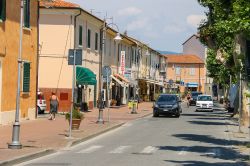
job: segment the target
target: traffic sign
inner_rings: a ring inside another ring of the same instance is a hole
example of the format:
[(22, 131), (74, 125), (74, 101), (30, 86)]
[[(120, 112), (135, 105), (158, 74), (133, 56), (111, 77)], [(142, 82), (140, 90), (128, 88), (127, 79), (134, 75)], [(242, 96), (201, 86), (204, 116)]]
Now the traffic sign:
[(103, 82), (107, 82), (108, 80), (108, 84), (111, 80), (110, 77), (112, 73), (112, 71), (110, 67), (108, 66), (104, 66), (102, 70), (103, 80)]
[(75, 57), (75, 65), (82, 65), (82, 49), (69, 49), (68, 56), (68, 65), (74, 65), (74, 55)]

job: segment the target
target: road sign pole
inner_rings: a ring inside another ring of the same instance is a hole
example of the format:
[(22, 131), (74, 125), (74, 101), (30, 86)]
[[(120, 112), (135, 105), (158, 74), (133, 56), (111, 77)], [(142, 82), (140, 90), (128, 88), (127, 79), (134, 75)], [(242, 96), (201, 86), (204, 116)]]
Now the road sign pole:
[(73, 57), (74, 55), (73, 59), (74, 63), (73, 64), (73, 68), (72, 83), (72, 101), (71, 106), (70, 117), (70, 121), (69, 134), (69, 138), (73, 137), (72, 136), (72, 115), (74, 107), (74, 95), (75, 81), (75, 63), (76, 63), (75, 61), (76, 57), (75, 59), (76, 54), (76, 50), (74, 50), (74, 52)]
[(108, 73), (107, 71), (106, 80), (107, 94), (107, 102), (108, 116), (108, 122), (110, 122), (110, 118), (109, 105), (109, 78)]

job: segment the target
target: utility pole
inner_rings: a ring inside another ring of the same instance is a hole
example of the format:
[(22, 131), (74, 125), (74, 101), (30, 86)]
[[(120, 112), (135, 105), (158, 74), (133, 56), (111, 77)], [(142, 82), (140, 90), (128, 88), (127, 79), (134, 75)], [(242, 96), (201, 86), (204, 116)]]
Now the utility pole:
[(17, 85), (16, 102), (16, 107), (15, 122), (13, 125), (12, 142), (13, 143), (8, 144), (8, 148), (11, 149), (21, 149), (22, 147), (22, 146), (19, 140), (20, 130), (19, 114), (20, 108), (20, 87), (21, 75), (22, 57), (22, 47), (23, 29), (23, 8), (24, 4), (23, 0), (21, 0), (20, 3), (20, 9), (21, 7), (20, 14), (20, 32), (19, 47), (18, 64), (18, 74)]
[(102, 52), (100, 58), (99, 76), (99, 104), (98, 103), (99, 107), (99, 113), (97, 123), (100, 124), (104, 124), (103, 115), (103, 100), (102, 96), (103, 88), (103, 77), (102, 73), (103, 73), (102, 71), (103, 67), (104, 51), (105, 46), (106, 34), (106, 18), (104, 18), (102, 32)]

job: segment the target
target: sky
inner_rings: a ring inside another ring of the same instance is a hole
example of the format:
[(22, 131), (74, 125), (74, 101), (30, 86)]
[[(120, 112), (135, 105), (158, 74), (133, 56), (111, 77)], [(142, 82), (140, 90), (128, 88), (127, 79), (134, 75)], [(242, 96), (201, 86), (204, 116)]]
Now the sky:
[(124, 33), (126, 30), (128, 35), (139, 40), (148, 45), (152, 48), (156, 50), (167, 51), (171, 51), (181, 53), (182, 51), (182, 44), (192, 35), (197, 33), (197, 28), (201, 20), (205, 18), (205, 14), (204, 13), (206, 9), (202, 7), (198, 4), (197, 0), (65, 0), (79, 4), (82, 8), (103, 19), (107, 15), (107, 22), (112, 22), (118, 26), (120, 33)]

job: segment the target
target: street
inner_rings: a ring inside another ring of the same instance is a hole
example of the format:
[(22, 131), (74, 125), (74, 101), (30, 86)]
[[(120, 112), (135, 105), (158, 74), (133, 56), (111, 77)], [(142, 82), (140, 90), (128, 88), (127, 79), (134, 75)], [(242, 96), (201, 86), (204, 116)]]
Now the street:
[(232, 145), (237, 144), (237, 141), (230, 140), (227, 130), (226, 120), (224, 116), (225, 112), (219, 109), (218, 109), (213, 112), (195, 112), (194, 106), (187, 108), (185, 103), (182, 104), (183, 112), (180, 118), (170, 117), (164, 117), (154, 118), (151, 116), (129, 122), (119, 128), (90, 140), (77, 145), (71, 148), (67, 148), (62, 150), (57, 153), (18, 165), (19, 166), (30, 166), (34, 165), (38, 166), (61, 165), (70, 165), (77, 166), (81, 165), (88, 166), (145, 166), (178, 165), (219, 165), (217, 166), (226, 165), (234, 166), (245, 165), (241, 160), (245, 159), (248, 157), (239, 153)]

